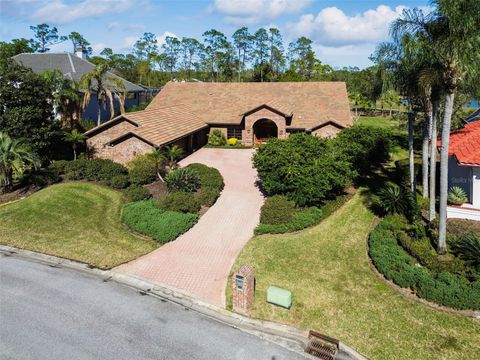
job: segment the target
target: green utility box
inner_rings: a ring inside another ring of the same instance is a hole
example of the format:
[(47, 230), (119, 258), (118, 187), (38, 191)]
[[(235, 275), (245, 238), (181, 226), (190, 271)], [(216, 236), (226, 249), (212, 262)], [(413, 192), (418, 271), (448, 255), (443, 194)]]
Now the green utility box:
[(292, 304), (292, 296), (290, 291), (273, 286), (270, 286), (267, 290), (267, 302), (268, 302), (275, 305), (290, 309), (290, 308)]

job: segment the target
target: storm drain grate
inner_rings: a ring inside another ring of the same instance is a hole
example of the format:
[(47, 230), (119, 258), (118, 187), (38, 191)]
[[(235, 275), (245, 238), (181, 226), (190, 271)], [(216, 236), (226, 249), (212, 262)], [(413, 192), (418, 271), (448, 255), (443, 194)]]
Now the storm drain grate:
[(305, 349), (305, 352), (321, 359), (328, 360), (334, 360), (338, 352), (339, 341), (314, 331), (310, 330), (309, 332), (307, 345)]

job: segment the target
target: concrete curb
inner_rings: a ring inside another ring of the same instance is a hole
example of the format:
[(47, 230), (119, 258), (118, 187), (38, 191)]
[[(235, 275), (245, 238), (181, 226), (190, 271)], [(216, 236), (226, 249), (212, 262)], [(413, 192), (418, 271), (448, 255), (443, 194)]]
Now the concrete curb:
[[(154, 296), (161, 299), (169, 301), (185, 308), (196, 312), (222, 323), (279, 345), (311, 359), (317, 359), (304, 352), (307, 342), (308, 330), (295, 328), (290, 326), (278, 323), (248, 318), (239, 314), (231, 312), (213, 305), (200, 301), (180, 292), (144, 280), (130, 275), (109, 270), (102, 270), (90, 267), (86, 264), (48, 255), (3, 245), (0, 245), (0, 253), (6, 256), (11, 256), (55, 267), (81, 272), (99, 277), (103, 282), (112, 281), (134, 289), (144, 294)], [(338, 359), (344, 359), (367, 360), (367, 358), (340, 341)]]

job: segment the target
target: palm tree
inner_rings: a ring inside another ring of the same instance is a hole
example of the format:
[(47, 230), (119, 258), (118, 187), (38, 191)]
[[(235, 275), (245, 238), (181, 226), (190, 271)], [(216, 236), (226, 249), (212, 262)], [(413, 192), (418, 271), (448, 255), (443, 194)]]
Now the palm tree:
[(446, 231), (448, 184), (448, 153), (450, 132), (454, 101), (459, 84), (466, 76), (471, 76), (480, 69), (480, 61), (477, 50), (480, 46), (480, 2), (476, 0), (453, 1), (449, 0), (435, 0), (436, 9), (427, 16), (419, 9), (404, 10), (402, 17), (395, 21), (393, 29), (397, 36), (406, 33), (424, 41), (428, 46), (431, 52), (435, 57), (442, 75), (445, 92), (445, 99), (441, 138), (442, 142), (440, 154), (440, 195), (439, 208), (440, 212), (438, 246), (437, 251), (441, 254), (446, 253)]
[(172, 170), (176, 169), (178, 166), (177, 162), (183, 153), (183, 150), (177, 145), (173, 145), (171, 146), (167, 146), (163, 149), (163, 153), (165, 157), (166, 161), (166, 166), (169, 171)]
[(86, 139), (87, 137), (76, 129), (74, 129), (70, 132), (66, 132), (64, 136), (64, 140), (68, 142), (72, 143), (72, 147), (74, 156), (74, 160), (78, 159), (77, 158), (77, 154), (76, 152), (77, 146), (77, 144), (83, 143)]
[(115, 117), (115, 99), (117, 100), (120, 106), (120, 111), (122, 114), (125, 112), (124, 105), (126, 89), (125, 84), (121, 79), (113, 77), (112, 75), (108, 73), (109, 67), (108, 63), (101, 63), (94, 68), (91, 72), (84, 75), (80, 82), (80, 87), (85, 90), (83, 98), (82, 107), (84, 110), (89, 104), (92, 94), (96, 94), (98, 103), (97, 118), (97, 126), (99, 126), (101, 122), (101, 108), (107, 109), (106, 108), (108, 102), (110, 112), (110, 118)]
[(26, 166), (31, 166), (36, 169), (41, 165), (35, 153), (34, 154), (26, 144), (18, 140), (13, 139), (7, 134), (3, 132), (0, 132), (0, 186), (4, 188), (8, 191), (13, 185), (13, 174), (21, 174), (24, 170)]
[(55, 113), (60, 114), (61, 123), (64, 128), (73, 127), (73, 121), (79, 119), (81, 104), (81, 99), (79, 85), (78, 83), (66, 77), (58, 70), (45, 70), (43, 74), (44, 79), (48, 82), (51, 83), (54, 90), (53, 94), (54, 98)]
[(167, 159), (164, 152), (160, 150), (156, 150), (151, 153), (147, 155), (155, 162), (155, 171), (159, 180), (164, 183), (164, 180), (162, 176), (160, 171), (163, 165)]

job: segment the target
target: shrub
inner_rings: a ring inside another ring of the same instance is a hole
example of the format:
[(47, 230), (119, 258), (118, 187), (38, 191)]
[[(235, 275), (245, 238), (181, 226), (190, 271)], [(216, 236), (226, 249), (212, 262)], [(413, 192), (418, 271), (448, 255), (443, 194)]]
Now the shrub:
[(65, 172), (65, 166), (70, 162), (66, 160), (57, 160), (53, 162), (47, 168), (55, 172), (56, 172), (57, 175), (63, 175)]
[(235, 138), (229, 138), (228, 141), (228, 145), (233, 146), (235, 146), (238, 142), (239, 141)]
[(39, 169), (30, 171), (24, 174), (24, 178), (28, 184), (34, 185), (38, 187), (42, 187), (56, 183), (62, 180), (61, 179), (56, 170), (49, 168), (44, 169)]
[(282, 195), (276, 195), (267, 198), (261, 209), (260, 223), (265, 224), (269, 224), (273, 225), (284, 224), (291, 222), (296, 211), (295, 203), (286, 197)]
[(165, 211), (157, 207), (154, 201), (150, 200), (146, 200), (125, 205), (122, 214), (122, 221), (133, 230), (151, 237), (162, 244), (166, 243), (175, 239), (193, 226), (197, 221), (199, 217), (195, 214), (187, 214), (169, 211)]
[(468, 263), (476, 267), (480, 267), (480, 233), (468, 232), (461, 236), (458, 242), (453, 245), (452, 250), (456, 255)]
[(128, 202), (134, 202), (148, 199), (151, 195), (149, 191), (143, 187), (141, 186), (136, 185), (132, 185), (126, 189), (124, 193), (126, 198)]
[(268, 233), (284, 233), (298, 231), (311, 226), (315, 225), (332, 214), (336, 210), (339, 208), (351, 198), (351, 195), (340, 195), (336, 199), (327, 201), (321, 208), (313, 207), (300, 208), (294, 213), (290, 222), (283, 224), (274, 225), (272, 224), (259, 224), (254, 231), (256, 235)]
[(165, 182), (169, 191), (195, 192), (201, 185), (200, 180), (198, 173), (194, 170), (190, 168), (181, 168), (176, 170), (169, 172), (165, 178)]
[(480, 281), (470, 282), (463, 276), (444, 271), (434, 272), (425, 267), (417, 267), (415, 259), (406, 252), (397, 242), (397, 237), (400, 241), (405, 240), (405, 235), (399, 236), (407, 226), (407, 220), (401, 216), (396, 215), (387, 217), (378, 224), (369, 236), (369, 254), (376, 268), (387, 278), (403, 288), (410, 288), (416, 292), (418, 296), (443, 305), (459, 309), (480, 309)]
[(287, 139), (283, 140), (273, 138), (259, 148), (254, 155), (253, 160), (264, 189), (271, 195), (280, 194), (285, 195), (299, 206), (320, 204), (328, 195), (340, 193), (352, 178), (353, 173), (348, 162), (339, 160), (330, 140), (319, 138), (305, 133), (291, 134)]
[(198, 174), (200, 181), (202, 187), (211, 187), (217, 189), (222, 190), (224, 185), (223, 178), (218, 170), (214, 168), (207, 166), (203, 164), (195, 163), (189, 165), (186, 167), (194, 171)]
[(129, 186), (130, 184), (129, 176), (127, 175), (117, 175), (112, 177), (110, 184), (113, 188), (119, 189), (123, 189)]
[(71, 161), (65, 164), (64, 169), (66, 178), (73, 180), (80, 180), (103, 181), (109, 185), (112, 177), (119, 175), (125, 175), (128, 171), (124, 166), (107, 159), (96, 159), (90, 160), (82, 158), (77, 160)]
[(356, 125), (342, 130), (333, 141), (338, 152), (343, 160), (350, 163), (359, 175), (365, 175), (373, 168), (389, 159), (393, 145), (391, 132), (385, 129), (370, 127)]
[(168, 194), (162, 198), (158, 202), (158, 207), (164, 210), (168, 210), (173, 211), (187, 213), (197, 213), (200, 209), (201, 205), (192, 193), (182, 192), (174, 192)]
[(378, 198), (378, 206), (382, 209), (385, 214), (403, 214), (405, 210), (405, 204), (403, 196), (400, 187), (394, 184), (389, 184), (379, 191)]
[(455, 186), (450, 188), (448, 195), (448, 203), (454, 205), (461, 205), (467, 202), (468, 200), (467, 196), (464, 190), (457, 186)]
[(213, 146), (224, 146), (226, 143), (225, 137), (222, 131), (218, 129), (213, 129), (208, 136), (208, 143)]
[[(480, 222), (472, 220), (456, 219), (448, 219), (447, 224), (447, 240), (449, 243), (451, 245), (457, 241), (466, 233), (471, 232), (475, 232), (480, 233)], [(438, 226), (438, 220), (431, 222), (432, 226), (435, 231)]]
[(132, 184), (141, 185), (148, 184), (154, 182), (157, 178), (156, 170), (157, 166), (155, 161), (152, 156), (145, 155), (141, 155), (136, 157), (127, 164), (129, 170), (129, 174), (130, 180)]

